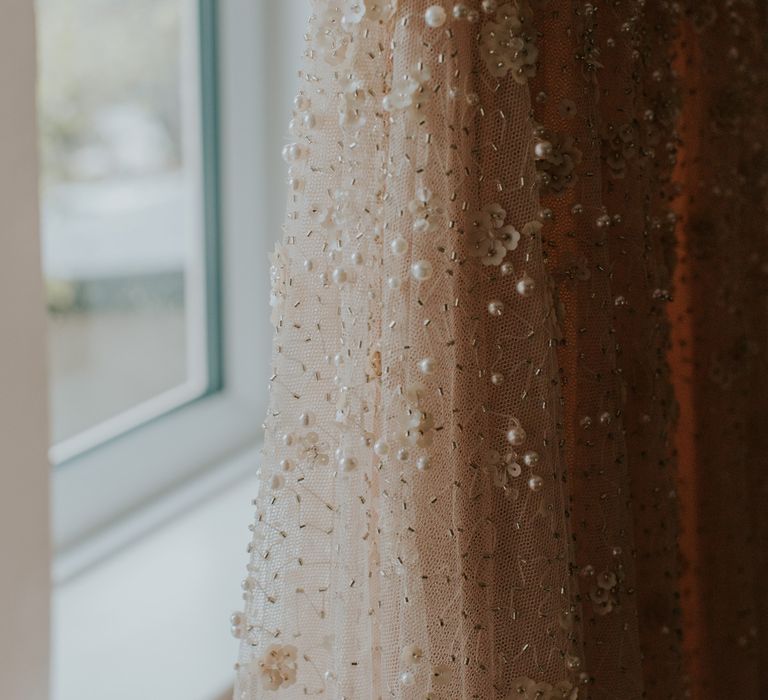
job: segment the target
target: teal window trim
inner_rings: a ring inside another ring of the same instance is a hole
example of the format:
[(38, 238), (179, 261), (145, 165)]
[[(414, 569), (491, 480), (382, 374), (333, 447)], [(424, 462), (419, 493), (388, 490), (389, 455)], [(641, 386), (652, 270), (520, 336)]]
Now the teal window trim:
[(219, 96), (219, 57), (218, 44), (219, 38), (217, 0), (199, 0), (200, 82), (202, 138), (204, 251), (205, 257), (206, 325), (208, 385), (204, 396), (220, 391), (224, 385), (223, 348), (223, 321), (221, 251), (221, 184)]

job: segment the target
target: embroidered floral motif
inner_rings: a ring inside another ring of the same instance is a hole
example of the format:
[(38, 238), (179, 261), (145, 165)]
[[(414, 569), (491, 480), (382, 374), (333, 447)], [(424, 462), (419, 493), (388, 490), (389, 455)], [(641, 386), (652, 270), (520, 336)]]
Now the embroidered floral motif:
[(603, 128), (602, 138), (604, 159), (611, 176), (616, 179), (621, 179), (625, 177), (630, 163), (638, 159), (641, 154), (638, 142), (640, 134), (638, 127), (635, 123), (629, 122), (617, 126), (607, 125)]
[(597, 576), (595, 585), (590, 590), (589, 597), (593, 604), (593, 608), (597, 614), (603, 616), (611, 613), (618, 604), (618, 579), (615, 573), (608, 571), (604, 571)]
[(521, 0), (499, 6), (493, 18), (486, 22), (481, 30), (480, 39), (481, 48), (488, 70), (494, 77), (502, 78), (510, 74), (517, 83), (524, 84), (536, 74), (536, 64), (538, 57), (538, 50), (535, 43), (535, 32), (532, 22), (533, 14), (527, 3)]
[(537, 140), (535, 146), (535, 156), (540, 185), (543, 192), (561, 193), (576, 181), (575, 170), (576, 165), (581, 162), (582, 154), (580, 149), (575, 145), (573, 137), (567, 134), (559, 134), (547, 132), (542, 129), (537, 129)]
[(346, 0), (343, 5), (343, 13), (342, 22), (345, 29), (351, 32), (355, 31), (357, 26), (363, 21), (385, 21), (391, 18), (394, 14), (396, 10), (397, 4), (396, 0)]
[(327, 466), (330, 461), (329, 455), (330, 451), (328, 443), (321, 440), (317, 432), (311, 431), (297, 439), (298, 458), (301, 462), (310, 466)]
[(556, 278), (558, 282), (567, 281), (571, 282), (576, 281), (584, 282), (589, 280), (592, 275), (588, 258), (573, 251), (568, 251), (563, 255), (561, 263), (556, 273)]
[(297, 648), (292, 645), (271, 645), (262, 657), (251, 662), (257, 667), (252, 672), (259, 675), (264, 689), (270, 691), (275, 691), (283, 687), (289, 687), (295, 683), (297, 671)]
[(520, 234), (515, 227), (510, 224), (505, 224), (506, 212), (499, 204), (493, 202), (469, 217), (468, 239), (470, 246), (470, 255), (480, 258), (483, 265), (500, 265), (506, 255), (507, 251), (511, 251), (516, 249), (520, 239)]
[(404, 112), (410, 114), (416, 114), (429, 100), (430, 94), (425, 85), (431, 79), (431, 70), (422, 62), (418, 62), (403, 76), (394, 80), (389, 93), (382, 100), (383, 110), (390, 112)]
[(344, 14), (341, 7), (332, 3), (322, 3), (322, 8), (317, 15), (314, 36), (314, 46), (324, 61), (330, 65), (335, 66), (339, 65), (344, 61), (350, 41), (350, 34), (344, 30), (342, 25)]
[(414, 199), (409, 202), (408, 209), (414, 218), (413, 221), (413, 228), (416, 233), (427, 233), (435, 230), (438, 223), (445, 214), (445, 210), (441, 201), (427, 188), (419, 188)]
[(542, 231), (543, 225), (541, 221), (535, 221), (535, 220), (527, 223), (523, 226), (522, 231), (522, 235), (527, 239), (531, 239), (537, 237), (540, 233)]
[(508, 495), (516, 499), (519, 494), (519, 489), (512, 487), (512, 480), (521, 476), (522, 472), (522, 467), (520, 463), (520, 457), (516, 451), (510, 451), (502, 455), (497, 450), (489, 450), (486, 454), (485, 459), (487, 464), (493, 469), (494, 479), (494, 483), (500, 488), (507, 491)]
[(419, 408), (419, 399), (409, 401), (404, 407), (400, 418), (399, 425), (401, 431), (399, 437), (401, 445), (424, 448), (430, 446), (432, 442), (434, 434), (434, 417), (430, 414), (424, 411)]
[(364, 126), (366, 122), (365, 115), (363, 109), (366, 102), (366, 95), (363, 84), (360, 80), (351, 77), (343, 81), (342, 86), (342, 91), (339, 95), (339, 123), (342, 128), (349, 129), (358, 129)]

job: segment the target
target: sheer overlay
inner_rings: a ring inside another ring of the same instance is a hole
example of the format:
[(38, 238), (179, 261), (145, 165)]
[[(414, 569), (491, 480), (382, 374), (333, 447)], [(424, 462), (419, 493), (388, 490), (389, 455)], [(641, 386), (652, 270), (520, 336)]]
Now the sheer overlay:
[(233, 631), (241, 640), (236, 699), (319, 696), (342, 699), (761, 698), (768, 690), (768, 665), (759, 635), (766, 622), (766, 497), (768, 378), (766, 347), (766, 26), (763, 5), (751, 1), (527, 0), (435, 4), (434, 0), (315, 0), (285, 158), (289, 165), (290, 195), (284, 235), (272, 258), (274, 344), (270, 407), (242, 611), (233, 615)]

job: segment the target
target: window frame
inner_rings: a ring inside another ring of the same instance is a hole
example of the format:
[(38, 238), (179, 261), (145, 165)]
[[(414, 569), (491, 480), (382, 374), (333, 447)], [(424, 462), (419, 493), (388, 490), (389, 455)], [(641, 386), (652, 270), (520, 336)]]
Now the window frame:
[[(209, 0), (188, 0), (199, 3), (201, 27), (208, 26), (212, 31), (201, 31), (201, 56), (211, 72), (202, 80), (204, 121), (214, 129), (203, 129), (203, 149), (213, 168), (204, 168), (206, 177), (216, 179), (213, 190), (208, 183), (205, 212), (207, 228), (215, 225), (221, 235), (207, 239), (207, 254), (218, 262), (216, 293), (207, 300), (221, 309), (209, 331), (220, 339), (219, 376), (220, 388), (72, 458), (53, 471), (52, 519), (55, 548), (60, 557), (86, 547), (90, 540), (177, 491), (187, 483), (218, 468), (237, 455), (250, 452), (262, 439), (261, 423), (267, 407), (266, 375), (271, 348), (271, 334), (264, 332), (269, 320), (266, 256), (276, 236), (257, 233), (278, 230), (284, 212), (283, 169), (279, 154), (294, 83), (275, 69), (275, 60), (287, 66), (299, 49), (293, 41), (285, 42), (285, 23), (296, 19), (286, 3), (254, 3), (250, 0), (231, 0), (227, 4)], [(284, 115), (263, 109), (262, 96), (268, 94), (286, 106)]]
[(181, 0), (184, 18), (182, 23), (186, 56), (182, 67), (182, 77), (191, 67), (196, 80), (185, 81), (182, 91), (183, 136), (185, 159), (192, 167), (191, 196), (196, 205), (190, 222), (194, 239), (194, 253), (187, 258), (184, 277), (188, 375), (184, 381), (126, 408), (52, 444), (49, 449), (49, 461), (56, 466), (64, 465), (103, 445), (169, 413), (217, 392), (223, 386), (220, 269), (220, 212), (217, 71), (217, 7), (211, 0)]

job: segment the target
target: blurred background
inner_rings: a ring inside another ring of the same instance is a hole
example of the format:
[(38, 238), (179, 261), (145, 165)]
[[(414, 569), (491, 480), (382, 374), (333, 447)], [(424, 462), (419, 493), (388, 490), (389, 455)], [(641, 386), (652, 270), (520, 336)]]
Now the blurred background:
[(199, 358), (203, 349), (201, 313), (184, 287), (202, 284), (194, 248), (199, 238), (200, 209), (196, 201), (196, 129), (193, 47), (184, 46), (193, 30), (188, 6), (178, 0), (38, 0), (38, 33), (40, 66), (39, 112), (44, 260), (47, 283), (51, 376), (52, 440), (57, 444), (185, 384), (191, 391), (204, 385)]
[(52, 468), (53, 608), (52, 695), (57, 700), (215, 700), (228, 695), (237, 645), (228, 630), (228, 614), (240, 606), (239, 582), (243, 578), (269, 368), (268, 252), (279, 234), (286, 199), (281, 151), (294, 92), (310, 0), (36, 0), (38, 82), (39, 214), (48, 338), (50, 457)]

